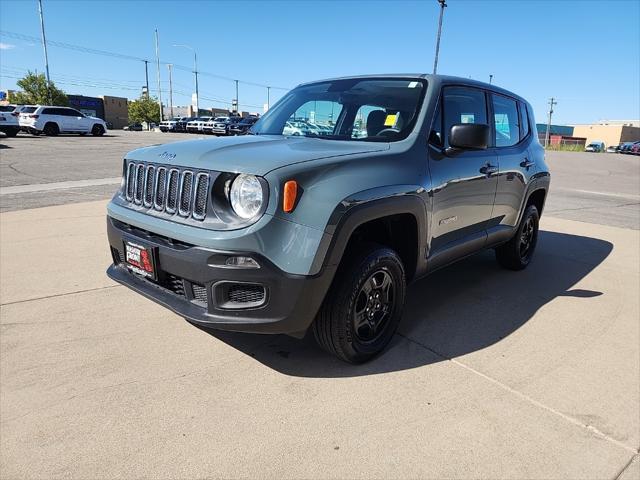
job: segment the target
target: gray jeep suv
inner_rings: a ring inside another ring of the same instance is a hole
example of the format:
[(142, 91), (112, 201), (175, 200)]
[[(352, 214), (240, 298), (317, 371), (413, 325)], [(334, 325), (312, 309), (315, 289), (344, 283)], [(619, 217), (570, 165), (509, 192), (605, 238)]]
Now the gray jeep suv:
[[(383, 350), (392, 338), (400, 320), (407, 283), (483, 249), (494, 248), (498, 262), (510, 270), (524, 269), (532, 259), (538, 236), (538, 224), (551, 180), (538, 139), (531, 107), (523, 98), (495, 86), (460, 78), (417, 74), (367, 76), (335, 79), (300, 85), (282, 98), (244, 136), (180, 142), (134, 150), (124, 160), (122, 185), (108, 206), (108, 235), (113, 261), (107, 275), (200, 326), (233, 331), (288, 334), (300, 338), (311, 328), (319, 345), (348, 362), (364, 362)], [(286, 124), (306, 126), (291, 135), (282, 135)]]

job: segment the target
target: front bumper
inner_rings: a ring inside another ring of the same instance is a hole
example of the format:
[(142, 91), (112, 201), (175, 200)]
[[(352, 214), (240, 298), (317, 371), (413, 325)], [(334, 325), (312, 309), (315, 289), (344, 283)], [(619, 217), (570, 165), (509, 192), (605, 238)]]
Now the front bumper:
[[(174, 242), (169, 239), (136, 228), (107, 216), (108, 238), (114, 263), (106, 270), (109, 277), (182, 316), (192, 323), (221, 330), (262, 333), (281, 333), (301, 337), (311, 324), (323, 300), (335, 272), (335, 267), (328, 267), (317, 276), (290, 275), (282, 271), (265, 258), (252, 252), (237, 252), (221, 251)], [(151, 281), (131, 272), (124, 264), (124, 243), (126, 239), (154, 248), (158, 281)], [(264, 303), (257, 307), (239, 308), (225, 308), (225, 299), (221, 298), (221, 290), (232, 284), (245, 285), (260, 285), (264, 287)], [(237, 255), (251, 256), (261, 265), (259, 269), (220, 268), (220, 258)]]

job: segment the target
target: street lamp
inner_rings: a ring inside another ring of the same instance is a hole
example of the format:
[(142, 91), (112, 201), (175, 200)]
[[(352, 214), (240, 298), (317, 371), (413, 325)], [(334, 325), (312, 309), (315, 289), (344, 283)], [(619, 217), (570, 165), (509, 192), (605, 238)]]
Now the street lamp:
[(195, 109), (196, 111), (195, 116), (199, 116), (199, 107), (198, 84), (198, 80), (197, 59), (197, 55), (195, 49), (188, 45), (178, 44), (174, 44), (173, 47), (177, 47), (184, 48), (188, 49), (192, 51), (194, 55), (194, 64), (195, 86)]
[(439, 56), (440, 42), (442, 27), (442, 25), (444, 10), (447, 6), (446, 4), (446, 0), (437, 0), (440, 5), (440, 13), (438, 25), (438, 30), (437, 34), (436, 47), (434, 61), (433, 74), (435, 75), (437, 71), (437, 68)]

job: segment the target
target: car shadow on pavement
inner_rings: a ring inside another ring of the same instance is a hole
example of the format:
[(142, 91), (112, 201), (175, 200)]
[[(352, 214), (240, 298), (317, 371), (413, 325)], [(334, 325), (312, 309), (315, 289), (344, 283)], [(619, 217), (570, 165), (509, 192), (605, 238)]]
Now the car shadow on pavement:
[(587, 300), (604, 293), (572, 287), (603, 262), (613, 249), (613, 244), (599, 239), (540, 230), (538, 246), (534, 260), (526, 270), (519, 272), (504, 270), (496, 262), (492, 251), (486, 251), (440, 270), (410, 286), (407, 293), (406, 304), (398, 333), (382, 355), (363, 365), (349, 365), (335, 358), (316, 347), (311, 332), (302, 341), (284, 335), (264, 336), (203, 330), (207, 333), (254, 358), (264, 365), (286, 375), (325, 378), (362, 376), (409, 369), (457, 357), (489, 347), (511, 334), (531, 319), (540, 308), (558, 296), (569, 296)]

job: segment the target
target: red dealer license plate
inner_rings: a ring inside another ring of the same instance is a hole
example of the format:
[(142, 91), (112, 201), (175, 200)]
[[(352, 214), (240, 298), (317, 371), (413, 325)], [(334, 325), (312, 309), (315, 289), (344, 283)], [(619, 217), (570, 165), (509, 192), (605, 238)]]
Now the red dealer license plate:
[(137, 243), (125, 240), (124, 242), (125, 252), (125, 261), (128, 268), (135, 273), (156, 280), (156, 273), (154, 260), (153, 249), (149, 247), (146, 247)]

